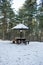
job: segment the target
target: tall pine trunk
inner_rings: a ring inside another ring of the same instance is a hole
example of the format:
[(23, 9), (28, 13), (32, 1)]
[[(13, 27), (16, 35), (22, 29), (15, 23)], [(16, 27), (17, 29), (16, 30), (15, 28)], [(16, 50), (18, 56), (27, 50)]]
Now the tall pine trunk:
[(3, 19), (3, 23), (2, 27), (3, 31), (3, 39), (6, 39), (7, 28), (7, 24), (6, 13), (4, 9), (3, 10), (4, 18)]

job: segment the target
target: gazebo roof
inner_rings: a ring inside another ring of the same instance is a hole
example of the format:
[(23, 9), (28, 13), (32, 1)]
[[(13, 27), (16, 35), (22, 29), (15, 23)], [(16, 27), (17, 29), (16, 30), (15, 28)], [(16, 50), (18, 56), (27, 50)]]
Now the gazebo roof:
[(21, 24), (18, 24), (11, 29), (27, 29), (29, 28), (25, 25), (20, 23)]

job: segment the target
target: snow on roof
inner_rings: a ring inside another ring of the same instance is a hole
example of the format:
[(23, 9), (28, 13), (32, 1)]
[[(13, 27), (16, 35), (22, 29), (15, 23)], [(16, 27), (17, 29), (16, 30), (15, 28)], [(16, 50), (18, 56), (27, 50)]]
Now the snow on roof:
[(27, 29), (29, 28), (25, 25), (20, 23), (21, 24), (18, 24), (11, 29)]

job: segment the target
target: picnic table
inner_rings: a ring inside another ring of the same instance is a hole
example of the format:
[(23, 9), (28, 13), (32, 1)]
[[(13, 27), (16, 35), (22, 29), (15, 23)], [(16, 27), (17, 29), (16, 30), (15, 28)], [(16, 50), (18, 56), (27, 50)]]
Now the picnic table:
[(29, 41), (25, 39), (27, 38), (16, 37), (14, 41), (13, 39), (13, 43), (17, 43), (18, 44), (22, 43), (26, 44), (27, 41), (29, 44)]
[(20, 44), (21, 43), (23, 42), (24, 44), (26, 40), (26, 38), (22, 38), (18, 37), (16, 38), (16, 42)]

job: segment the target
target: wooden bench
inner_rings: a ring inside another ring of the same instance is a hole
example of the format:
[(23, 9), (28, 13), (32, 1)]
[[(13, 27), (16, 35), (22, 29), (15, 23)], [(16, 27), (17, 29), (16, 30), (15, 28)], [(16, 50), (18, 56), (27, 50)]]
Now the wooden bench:
[(28, 43), (29, 45), (29, 40), (27, 40), (24, 38), (17, 38), (13, 40), (13, 43), (16, 44), (21, 44), (22, 43), (27, 44)]

